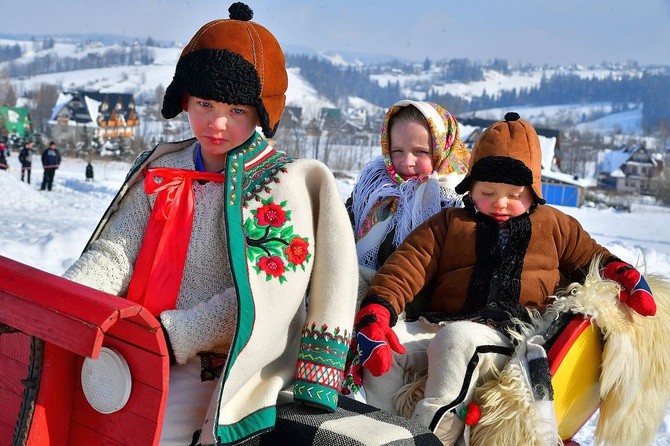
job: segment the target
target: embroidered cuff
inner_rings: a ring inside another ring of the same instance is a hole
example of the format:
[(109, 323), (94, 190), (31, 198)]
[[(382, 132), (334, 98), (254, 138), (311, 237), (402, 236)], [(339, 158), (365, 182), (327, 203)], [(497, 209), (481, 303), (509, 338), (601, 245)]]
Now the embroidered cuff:
[(339, 391), (342, 384), (346, 357), (350, 340), (350, 335), (346, 330), (340, 334), (339, 326), (331, 333), (327, 331), (327, 325), (322, 325), (320, 329), (316, 329), (316, 324), (312, 323), (310, 327), (306, 325), (303, 329), (300, 349), (298, 357), (294, 388), (294, 400), (333, 412), (337, 409)]

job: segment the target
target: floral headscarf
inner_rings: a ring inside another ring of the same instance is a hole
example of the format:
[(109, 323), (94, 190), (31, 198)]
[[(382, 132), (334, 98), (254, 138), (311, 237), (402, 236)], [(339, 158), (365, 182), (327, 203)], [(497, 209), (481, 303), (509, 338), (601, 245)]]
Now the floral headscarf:
[[(469, 152), (460, 140), (457, 122), (449, 112), (437, 104), (410, 100), (403, 100), (390, 107), (386, 115), (381, 132), (382, 155), (377, 156), (364, 166), (360, 173), (352, 195), (351, 211), (353, 216), (359, 265), (374, 269), (378, 268), (378, 254), (379, 248), (388, 235), (393, 233), (392, 247), (396, 248), (412, 230), (428, 218), (446, 207), (462, 206), (462, 199), (448, 184), (449, 175), (460, 177), (468, 172)], [(430, 175), (404, 180), (395, 171), (391, 163), (390, 152), (389, 123), (391, 118), (402, 109), (410, 105), (416, 107), (425, 119), (430, 130), (433, 147), (433, 171)]]
[(436, 103), (410, 100), (401, 100), (390, 107), (387, 112), (381, 130), (381, 147), (387, 169), (392, 178), (398, 183), (404, 181), (395, 171), (391, 163), (390, 150), (390, 134), (389, 123), (392, 117), (405, 107), (410, 106), (416, 107), (425, 118), (430, 130), (433, 147), (433, 161), (434, 171), (439, 175), (444, 175), (452, 173), (465, 174), (468, 170), (469, 152), (460, 139), (458, 124), (455, 118), (445, 109)]

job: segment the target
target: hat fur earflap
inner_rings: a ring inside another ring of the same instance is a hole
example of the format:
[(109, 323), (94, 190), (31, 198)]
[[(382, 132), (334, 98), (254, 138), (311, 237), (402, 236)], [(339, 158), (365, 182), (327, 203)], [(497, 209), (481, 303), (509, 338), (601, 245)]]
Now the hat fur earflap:
[(285, 93), (288, 85), (284, 54), (277, 40), (267, 29), (251, 20), (253, 13), (245, 3), (238, 2), (229, 7), (230, 19), (214, 20), (201, 27), (181, 53), (172, 82), (166, 89), (161, 112), (166, 119), (174, 118), (182, 111), (185, 96), (193, 96), (230, 104), (249, 105), (256, 108), (263, 133), (268, 138), (274, 135), (285, 106)]

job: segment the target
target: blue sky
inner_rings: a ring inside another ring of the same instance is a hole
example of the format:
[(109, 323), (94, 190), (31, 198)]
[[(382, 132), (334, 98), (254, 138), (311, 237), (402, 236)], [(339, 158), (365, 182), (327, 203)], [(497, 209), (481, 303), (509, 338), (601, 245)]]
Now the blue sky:
[[(446, 58), (466, 58), (483, 61), (503, 57), (510, 62), (596, 64), (602, 62), (622, 62), (634, 60), (642, 64), (670, 64), (670, 0), (560, 0), (518, 0), (507, 2), (485, 0), (247, 0), (255, 13), (254, 20), (270, 29), (284, 45), (293, 47), (301, 45), (318, 50), (336, 50), (389, 55), (416, 60)], [(54, 5), (53, 0), (0, 0), (0, 9), (3, 18), (0, 33), (59, 34), (78, 30), (85, 33), (101, 32), (145, 39), (149, 36), (161, 40), (186, 41), (206, 21), (228, 17), (227, 9), (231, 2), (216, 0), (117, 0), (110, 2), (95, 0), (66, 0)]]

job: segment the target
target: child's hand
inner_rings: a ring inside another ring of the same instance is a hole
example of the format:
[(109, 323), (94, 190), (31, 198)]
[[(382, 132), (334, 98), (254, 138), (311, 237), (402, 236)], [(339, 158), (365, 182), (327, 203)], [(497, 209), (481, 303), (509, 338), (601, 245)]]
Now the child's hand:
[(361, 355), (360, 362), (366, 368), (375, 376), (381, 376), (390, 369), (393, 355), (392, 350), (403, 355), (407, 350), (401, 345), (396, 335), (390, 327), (390, 317), (389, 310), (380, 304), (369, 304), (360, 309), (355, 319), (355, 328), (357, 332), (356, 338)]
[(656, 312), (656, 305), (651, 291), (644, 277), (634, 267), (627, 263), (619, 261), (614, 261), (607, 264), (603, 272), (604, 277), (618, 282), (622, 287), (620, 294), (620, 300), (625, 303), (631, 308), (639, 314), (643, 316), (653, 316)]

